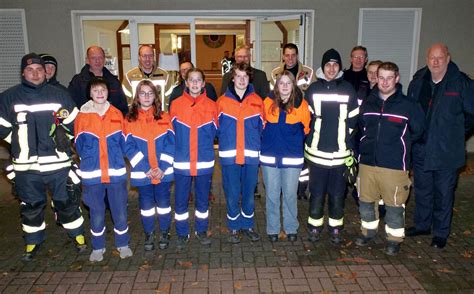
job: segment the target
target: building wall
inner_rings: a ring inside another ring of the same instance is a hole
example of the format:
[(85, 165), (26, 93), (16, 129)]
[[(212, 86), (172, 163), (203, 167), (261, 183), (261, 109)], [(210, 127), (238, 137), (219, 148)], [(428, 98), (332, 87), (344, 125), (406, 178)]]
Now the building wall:
[[(92, 1), (88, 0), (81, 1), (67, 0), (44, 0), (40, 2), (33, 0), (1, 0), (0, 8), (24, 8), (26, 15), (28, 39), (30, 51), (43, 52), (48, 52), (56, 56), (59, 62), (59, 80), (66, 85), (75, 72), (71, 20), (71, 10), (190, 10), (230, 10), (315, 9), (313, 59), (315, 68), (320, 62), (321, 56), (324, 51), (331, 47), (338, 49), (343, 57), (343, 66), (348, 65), (350, 49), (357, 43), (358, 33), (359, 9), (364, 8), (384, 7), (391, 8), (416, 7), (422, 8), (422, 17), (421, 34), (419, 48), (418, 67), (423, 66), (425, 52), (429, 45), (435, 42), (445, 42), (449, 47), (454, 61), (467, 73), (474, 77), (474, 60), (472, 52), (474, 41), (472, 29), (474, 28), (474, 0), (311, 0), (295, 0), (291, 1), (283, 0), (264, 1), (246, 0), (235, 1), (225, 0), (210, 0), (197, 2), (193, 0), (158, 0), (154, 1), (144, 0), (125, 1), (113, 0)], [(474, 152), (474, 141), (471, 140), (469, 149)]]

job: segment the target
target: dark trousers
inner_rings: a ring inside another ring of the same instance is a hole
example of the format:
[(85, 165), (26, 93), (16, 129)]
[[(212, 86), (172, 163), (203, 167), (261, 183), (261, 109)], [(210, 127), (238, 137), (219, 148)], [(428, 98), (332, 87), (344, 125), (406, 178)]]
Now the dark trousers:
[(454, 196), (454, 192), (458, 176), (458, 168), (429, 171), (424, 171), (423, 166), (424, 161), (422, 156), (418, 156), (415, 152), (413, 158), (414, 174), (415, 211), (414, 218), (415, 225), (417, 230), (430, 230), (432, 227), (433, 236), (445, 238), (449, 237), (452, 215)]
[(28, 172), (16, 172), (15, 185), (16, 191), (21, 201), (21, 205), (20, 210), (22, 222), (22, 226), (24, 233), (24, 237), (26, 244), (38, 244), (44, 241), (44, 232), (45, 228), (44, 215), (44, 211), (47, 201), (47, 196), (45, 186), (51, 191), (53, 203), (56, 210), (59, 223), (61, 223), (68, 233), (71, 238), (83, 233), (83, 219), (80, 212), (77, 199), (73, 199), (67, 194), (66, 183), (68, 176), (69, 168), (65, 168), (54, 172), (44, 174)]
[(311, 229), (322, 229), (323, 223), (325, 199), (327, 193), (328, 201), (329, 225), (330, 231), (343, 228), (344, 207), (346, 187), (346, 181), (343, 175), (345, 169), (345, 165), (333, 167), (322, 167), (309, 164), (309, 180), (310, 200), (308, 226)]
[(189, 218), (189, 194), (191, 190), (191, 184), (193, 177), (195, 180), (195, 232), (199, 233), (206, 232), (208, 228), (209, 218), (209, 195), (211, 184), (212, 174), (208, 174), (197, 176), (190, 176), (175, 174), (175, 211), (176, 231), (178, 236), (188, 236), (190, 231)]

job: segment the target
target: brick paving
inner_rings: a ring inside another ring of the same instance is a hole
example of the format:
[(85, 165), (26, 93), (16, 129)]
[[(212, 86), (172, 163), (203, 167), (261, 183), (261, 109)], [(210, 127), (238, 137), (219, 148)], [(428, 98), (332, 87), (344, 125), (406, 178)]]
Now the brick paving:
[[(326, 232), (320, 242), (313, 244), (306, 240), (307, 231), (304, 225), (307, 218), (308, 201), (298, 201), (300, 227), (297, 242), (287, 242), (282, 234), (276, 243), (268, 242), (265, 233), (265, 198), (256, 198), (256, 227), (263, 237), (261, 241), (252, 243), (243, 237), (241, 244), (233, 245), (226, 242), (227, 235), (225, 203), (218, 168), (216, 168), (213, 191), (216, 197), (210, 208), (210, 232), (213, 243), (208, 247), (201, 246), (193, 236), (187, 249), (181, 252), (176, 251), (176, 238), (172, 229), (172, 242), (169, 249), (147, 252), (143, 250), (144, 238), (140, 221), (136, 190), (130, 190), (129, 209), (131, 244), (134, 254), (132, 258), (121, 260), (113, 247), (113, 230), (109, 220), (107, 230), (107, 251), (102, 262), (94, 264), (88, 261), (88, 255), (78, 255), (63, 230), (55, 224), (50, 210), (46, 210), (47, 228), (47, 239), (33, 262), (25, 263), (19, 260), (23, 251), (18, 203), (10, 193), (10, 186), (4, 179), (0, 180), (0, 293), (242, 293), (279, 292), (296, 293), (314, 292), (318, 293), (341, 292), (368, 293), (474, 293), (473, 231), (474, 227), (472, 192), (474, 185), (474, 176), (466, 172), (460, 178), (456, 198), (452, 234), (444, 251), (430, 248), (430, 236), (407, 238), (402, 246), (402, 251), (398, 257), (387, 257), (383, 252), (383, 224), (374, 245), (366, 248), (359, 248), (352, 243), (358, 235), (360, 224), (356, 206), (350, 196), (346, 199), (345, 239), (341, 246), (331, 246)], [(408, 203), (407, 224), (412, 225), (412, 200)], [(260, 183), (259, 190), (264, 191)]]

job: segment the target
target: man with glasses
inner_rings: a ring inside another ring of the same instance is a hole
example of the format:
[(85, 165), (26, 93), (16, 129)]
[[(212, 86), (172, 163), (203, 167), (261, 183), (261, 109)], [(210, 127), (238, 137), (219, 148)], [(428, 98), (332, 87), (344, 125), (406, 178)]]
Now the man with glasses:
[(367, 49), (363, 46), (359, 46), (354, 47), (351, 51), (351, 55), (350, 57), (351, 61), (351, 65), (349, 69), (344, 70), (344, 80), (345, 80), (352, 84), (357, 94), (357, 99), (362, 99), (366, 97), (368, 89), (370, 88), (370, 84), (367, 77), (367, 72), (365, 67), (368, 60), (368, 56)]
[[(255, 91), (262, 99), (266, 98), (270, 91), (269, 84), (267, 77), (264, 71), (251, 67), (250, 83), (252, 83), (254, 87)], [(241, 45), (235, 49), (235, 63), (244, 63), (250, 65), (251, 54), (250, 53), (250, 47), (246, 45)], [(225, 93), (233, 77), (230, 71), (223, 76), (221, 88), (221, 95), (225, 94)]]
[(171, 86), (172, 82), (169, 73), (165, 70), (157, 66), (156, 67), (154, 49), (149, 45), (142, 45), (139, 49), (139, 66), (132, 69), (126, 73), (122, 83), (123, 90), (127, 96), (128, 104), (131, 104), (136, 85), (143, 79), (150, 79), (156, 87), (162, 100), (162, 104), (168, 105), (165, 101), (165, 94)]

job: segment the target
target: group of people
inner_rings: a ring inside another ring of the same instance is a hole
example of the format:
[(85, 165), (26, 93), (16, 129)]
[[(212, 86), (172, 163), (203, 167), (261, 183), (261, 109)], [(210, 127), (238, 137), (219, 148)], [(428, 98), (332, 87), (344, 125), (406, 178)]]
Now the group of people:
[[(228, 242), (240, 243), (242, 235), (253, 241), (261, 240), (254, 223), (254, 194), (261, 166), (266, 198), (266, 233), (270, 241), (277, 242), (282, 230), (289, 241), (297, 241), (298, 227), (297, 194), (309, 187), (308, 241), (317, 242), (322, 238), (326, 198), (328, 205), (328, 230), (332, 244), (343, 242), (344, 211), (347, 182), (355, 182), (354, 196), (359, 206), (361, 221), (361, 236), (354, 241), (357, 246), (367, 246), (375, 237), (379, 224), (378, 201), (383, 200), (385, 207), (386, 254), (396, 255), (405, 236), (433, 234), (432, 247), (443, 248), (449, 235), (457, 170), (464, 165), (464, 136), (474, 117), (474, 83), (452, 62), (447, 46), (435, 43), (427, 51), (427, 65), (416, 74), (408, 89), (408, 96), (403, 95), (398, 66), (392, 62), (368, 61), (367, 49), (357, 45), (351, 52), (351, 67), (343, 72), (341, 55), (333, 48), (323, 54), (320, 67), (315, 71), (298, 61), (298, 47), (290, 43), (283, 47), (281, 65), (274, 69), (269, 83), (265, 73), (250, 66), (250, 48), (246, 45), (235, 49), (235, 65), (224, 75), (220, 97), (206, 80), (204, 72), (187, 61), (180, 64), (180, 81), (171, 89), (168, 73), (156, 66), (153, 48), (144, 44), (139, 51), (139, 66), (126, 73), (122, 84), (104, 66), (105, 54), (101, 47), (93, 46), (87, 49), (87, 64), (70, 82), (68, 91), (56, 81), (57, 60), (49, 55), (26, 54), (21, 61), (22, 83), (2, 93), (0, 99), (0, 137), (10, 143), (16, 192), (21, 201), (22, 226), (26, 245), (23, 261), (32, 260), (44, 240), (44, 210), (47, 201), (45, 185), (51, 193), (58, 221), (66, 230), (80, 252), (87, 251), (80, 205), (81, 198), (90, 211), (91, 262), (101, 261), (105, 252), (105, 213), (107, 204), (113, 218), (115, 245), (122, 259), (133, 255), (129, 242), (127, 206), (128, 197), (127, 180), (138, 189), (141, 220), (145, 235), (144, 250), (153, 250), (157, 241), (160, 249), (169, 247), (171, 220), (171, 185), (174, 180), (174, 217), (179, 251), (186, 247), (190, 237), (189, 195), (194, 180), (194, 237), (204, 246), (213, 242), (208, 234), (209, 212), (209, 196), (215, 162), (214, 141), (218, 138), (218, 152), (227, 211)], [(405, 231), (405, 207), (411, 184), (409, 170), (414, 170), (415, 210), (415, 226)], [(82, 197), (67, 187), (78, 182), (78, 173), (82, 180)], [(70, 168), (73, 152), (77, 152), (80, 162), (77, 174)], [(66, 143), (73, 137), (75, 149)], [(358, 177), (353, 174), (358, 161)], [(159, 233), (156, 228), (156, 217), (159, 223)]]

